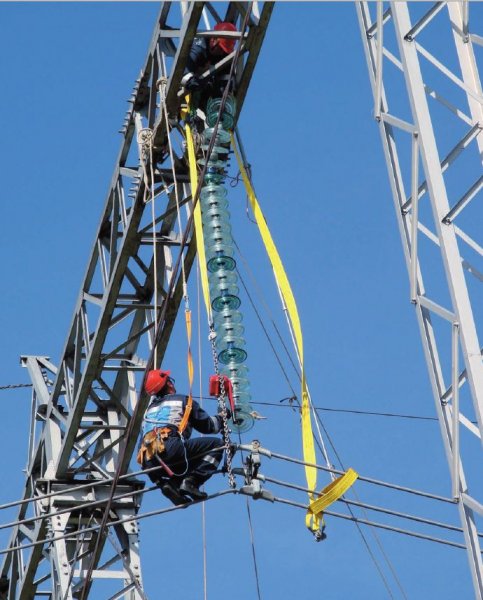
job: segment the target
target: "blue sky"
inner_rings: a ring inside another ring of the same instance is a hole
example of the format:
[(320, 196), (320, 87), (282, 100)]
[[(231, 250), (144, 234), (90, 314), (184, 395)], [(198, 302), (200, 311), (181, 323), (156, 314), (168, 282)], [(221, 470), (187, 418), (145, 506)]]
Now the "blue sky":
[[(372, 98), (355, 8), (351, 2), (297, 3), (276, 4), (239, 124), (259, 199), (285, 264), (297, 300), (304, 331), (307, 374), (314, 404), (321, 407), (436, 416), (415, 318), (378, 129), (372, 117)], [(2, 188), (2, 360), (0, 364), (0, 385), (29, 382), (19, 363), (20, 354), (45, 355), (57, 362), (65, 339), (117, 155), (126, 102), (144, 59), (158, 10), (157, 3), (0, 3), (1, 94), (3, 183)], [(317, 545), (304, 527), (304, 512), (298, 509), (259, 501), (251, 504), (262, 599), (316, 598), (372, 600), (390, 598), (354, 524), (327, 517), (328, 539)], [(328, 412), (319, 413), (344, 464), (367, 476), (449, 497), (451, 486), (437, 422)], [(141, 522), (142, 560), (145, 589), (150, 598), (165, 597), (203, 598), (201, 511), (197, 508)], [(471, 598), (472, 588), (465, 551), (378, 530), (378, 543), (367, 527), (363, 531), (384, 572), (394, 598), (404, 598), (381, 554), (381, 544), (408, 598)], [(245, 502), (243, 497), (230, 497), (207, 504), (208, 598), (256, 598)], [(30, 391), (1, 390), (3, 476), (2, 503), (21, 497), (28, 439)], [(276, 403), (291, 394), (246, 298), (243, 304), (253, 401)], [(245, 216), (245, 198), (240, 186), (230, 192), (234, 234), (281, 329), (284, 322), (271, 274), (255, 229)], [(246, 441), (256, 438), (273, 451), (301, 458), (299, 415), (288, 407), (256, 406), (268, 418), (245, 436)], [(358, 482), (357, 493), (362, 501), (459, 525), (457, 510)], [(185, 343), (181, 324), (177, 326), (165, 362), (176, 369), (177, 384), (186, 385), (184, 370)], [(264, 459), (262, 471), (268, 476), (304, 485), (303, 469)], [(143, 500), (143, 512), (167, 505), (161, 495), (151, 494)], [(206, 332), (202, 331), (204, 389), (210, 372)], [(305, 495), (269, 486), (277, 495), (305, 502)], [(372, 514), (369, 518), (416, 530), (418, 526)], [(210, 493), (227, 486), (220, 475), (207, 485)], [(191, 282), (192, 305), (196, 304), (196, 281)], [(15, 518), (4, 510), (0, 522)], [(329, 480), (320, 475), (320, 488)], [(299, 388), (291, 372), (292, 386)]]

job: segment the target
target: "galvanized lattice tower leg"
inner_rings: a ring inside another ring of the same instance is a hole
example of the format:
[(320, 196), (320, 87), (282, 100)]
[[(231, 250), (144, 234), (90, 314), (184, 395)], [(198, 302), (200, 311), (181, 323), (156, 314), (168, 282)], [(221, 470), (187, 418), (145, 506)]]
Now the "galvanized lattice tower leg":
[(412, 2), (358, 2), (357, 6), (374, 98), (374, 115), (379, 124), (410, 282), (410, 299), (415, 306), (452, 483), (452, 494), (458, 505), (476, 597), (483, 599), (483, 567), (475, 517), (483, 515), (483, 503), (474, 497), (465, 473), (465, 458), (481, 465), (481, 441), (483, 430), (483, 367), (480, 341), (482, 324), (477, 317), (482, 304), (483, 256), (481, 193), (483, 182), (481, 163), (483, 152), (483, 97), (478, 67), (473, 45), (483, 43), (482, 32), (472, 31), (472, 24), (481, 28), (483, 21), (483, 4), (453, 1), (431, 4)]
[[(120, 150), (67, 338), (57, 366), (41, 355), (21, 357), (33, 383), (32, 414), (26, 483), (18, 516), (1, 569), (2, 587), (8, 586), (8, 600), (25, 600), (42, 596), (57, 600), (66, 600), (91, 597), (130, 600), (146, 599), (142, 583), (137, 520), (145, 481), (131, 477), (120, 479), (112, 495), (112, 478), (128, 476), (148, 398), (139, 388), (155, 343), (157, 348), (157, 367), (163, 359), (184, 292), (180, 266), (182, 256), (187, 278), (197, 253), (190, 218), (192, 212), (188, 170), (180, 133), (181, 81), (195, 35), (213, 36), (214, 24), (225, 19), (240, 25), (246, 13), (248, 3), (162, 2), (146, 60), (134, 87), (124, 124)], [(273, 5), (253, 3), (244, 40), (238, 32), (231, 32), (242, 47), (236, 71), (237, 121), (267, 28)], [(216, 72), (226, 66), (226, 57), (211, 68)], [(181, 225), (177, 222), (177, 198), (182, 209)], [(99, 530), (105, 513), (109, 516), (104, 528)], [(168, 135), (175, 150), (169, 153)], [(155, 338), (154, 324), (157, 319), (159, 327)]]

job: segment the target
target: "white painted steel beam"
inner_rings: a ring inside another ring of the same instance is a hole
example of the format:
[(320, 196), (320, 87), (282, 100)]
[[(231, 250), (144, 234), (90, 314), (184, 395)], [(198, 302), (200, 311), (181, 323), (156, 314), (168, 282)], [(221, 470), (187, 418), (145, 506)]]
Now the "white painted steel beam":
[[(483, 569), (480, 544), (472, 512), (483, 504), (471, 495), (471, 482), (467, 482), (460, 438), (464, 435), (483, 438), (483, 365), (480, 339), (483, 324), (475, 321), (476, 308), (481, 302), (482, 290), (469, 289), (464, 273), (470, 263), (465, 256), (465, 250), (478, 248), (482, 246), (481, 169), (483, 112), (480, 73), (472, 46), (473, 30), (483, 22), (483, 6), (465, 1), (439, 2), (430, 6), (422, 16), (420, 3), (386, 2), (376, 10), (372, 2), (358, 2), (357, 7), (362, 36), (376, 108), (375, 113), (379, 126), (410, 283), (411, 299), (415, 307), (454, 494), (457, 500), (476, 597), (483, 600)], [(388, 76), (380, 55), (398, 67), (408, 97), (403, 99), (392, 94), (396, 87), (394, 68)], [(429, 239), (439, 248), (439, 263), (432, 269), (434, 254), (429, 257), (417, 240), (418, 231), (430, 233)], [(453, 131), (460, 132), (448, 150), (448, 129), (443, 118), (432, 110), (435, 100), (448, 109), (446, 120), (456, 123)], [(435, 40), (445, 36), (445, 45), (456, 59), (445, 63), (438, 48), (431, 48), (430, 29)], [(450, 203), (454, 191), (447, 185), (448, 176), (462, 173), (461, 181), (471, 181)], [(445, 289), (444, 301), (426, 295), (423, 276), (433, 289)], [(476, 210), (473, 220), (481, 222), (475, 231), (465, 232), (472, 220), (463, 220), (466, 211)], [(420, 207), (423, 202), (431, 206), (431, 223), (422, 223)], [(444, 89), (435, 91), (429, 83), (435, 70), (440, 74)], [(415, 145), (403, 139), (413, 134), (417, 136), (417, 160), (414, 154)], [(481, 445), (476, 455), (470, 459), (481, 465)], [(409, 112), (412, 122), (403, 126)], [(445, 274), (436, 283), (436, 272)], [(467, 417), (462, 414), (463, 409), (475, 416)], [(452, 98), (452, 102), (442, 101), (446, 96)], [(408, 155), (407, 147), (412, 147), (412, 155)], [(418, 186), (419, 171), (423, 180)]]

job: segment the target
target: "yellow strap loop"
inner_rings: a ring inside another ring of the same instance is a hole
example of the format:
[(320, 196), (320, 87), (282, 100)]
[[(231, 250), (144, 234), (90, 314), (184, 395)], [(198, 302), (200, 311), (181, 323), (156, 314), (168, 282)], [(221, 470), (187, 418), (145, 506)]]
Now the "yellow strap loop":
[(350, 468), (345, 473), (333, 481), (328, 485), (319, 493), (319, 497), (309, 505), (307, 517), (311, 519), (315, 516), (318, 521), (322, 517), (322, 513), (334, 502), (343, 496), (358, 478), (357, 472)]
[[(203, 231), (202, 227), (201, 208), (199, 200), (194, 209), (194, 220), (197, 252), (199, 257), (200, 273), (203, 294), (209, 322), (212, 320), (212, 316), (209, 292), (209, 287), (206, 264), (206, 260)], [(193, 138), (190, 125), (187, 122), (185, 126), (190, 175), (191, 191), (193, 196), (195, 194), (198, 186), (198, 176), (196, 164), (196, 158)], [(190, 99), (189, 94), (186, 98), (188, 105), (188, 111), (189, 113)]]

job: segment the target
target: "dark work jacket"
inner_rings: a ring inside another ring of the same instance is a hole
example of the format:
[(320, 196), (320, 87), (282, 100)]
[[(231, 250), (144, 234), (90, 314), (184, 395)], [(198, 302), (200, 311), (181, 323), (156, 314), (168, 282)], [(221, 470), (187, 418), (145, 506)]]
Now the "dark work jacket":
[[(215, 58), (211, 53), (209, 47), (209, 42), (207, 38), (194, 38), (187, 60), (185, 72), (192, 73), (196, 76), (199, 76), (211, 66), (215, 64), (223, 58), (219, 56)], [(230, 70), (230, 62), (225, 65), (214, 75), (208, 79), (208, 85), (215, 86), (225, 80)]]
[[(176, 432), (186, 409), (188, 398), (187, 396), (178, 394), (173, 394), (162, 396), (153, 396), (144, 416), (142, 431), (142, 438), (147, 433), (155, 428), (171, 427), (175, 433)], [(187, 425), (182, 435), (187, 439), (191, 436), (193, 428), (203, 434), (218, 433), (222, 427), (222, 421), (221, 416), (211, 416), (205, 411), (200, 406), (194, 399), (192, 403), (192, 408)]]
[(186, 68), (188, 72), (191, 72), (196, 75), (199, 75), (211, 65), (214, 61), (211, 56), (209, 50), (209, 44), (207, 38), (194, 38), (186, 64)]

